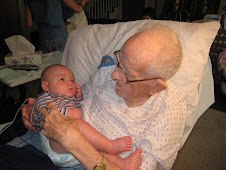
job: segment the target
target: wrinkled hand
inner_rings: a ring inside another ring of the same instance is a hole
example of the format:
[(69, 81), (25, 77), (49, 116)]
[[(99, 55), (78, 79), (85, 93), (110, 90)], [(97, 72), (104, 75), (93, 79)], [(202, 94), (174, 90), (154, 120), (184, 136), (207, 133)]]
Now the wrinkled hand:
[(43, 125), (44, 129), (44, 130), (43, 134), (48, 138), (56, 141), (60, 143), (66, 150), (70, 151), (70, 148), (73, 147), (73, 146), (75, 142), (80, 140), (81, 136), (82, 136), (78, 130), (77, 125), (73, 118), (67, 117), (63, 115), (58, 111), (53, 103), (48, 103), (47, 106), (48, 109), (50, 109), (49, 113), (46, 109), (42, 108), (37, 108), (37, 111), (41, 113), (45, 118), (45, 121)]
[(24, 124), (27, 129), (36, 133), (37, 133), (37, 131), (35, 127), (31, 124), (30, 119), (31, 114), (33, 106), (34, 106), (35, 100), (36, 99), (30, 98), (28, 100), (28, 104), (26, 104), (22, 107), (21, 112), (22, 116), (22, 120)]
[[(55, 107), (53, 103), (48, 103), (46, 108), (50, 109), (49, 113), (46, 109), (41, 108), (37, 108), (37, 111), (41, 113), (45, 118), (44, 126), (44, 130), (43, 134), (48, 138), (56, 141), (76, 158), (88, 169), (93, 169), (94, 166), (98, 163), (99, 163), (102, 158), (102, 156), (87, 140), (79, 131), (76, 122), (73, 118), (67, 117), (61, 114)], [(109, 166), (117, 167), (109, 163)]]

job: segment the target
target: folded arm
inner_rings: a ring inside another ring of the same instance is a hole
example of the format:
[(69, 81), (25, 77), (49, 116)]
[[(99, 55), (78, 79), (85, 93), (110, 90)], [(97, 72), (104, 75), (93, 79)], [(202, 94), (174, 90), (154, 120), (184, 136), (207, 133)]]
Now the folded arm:
[(87, 1), (83, 0), (80, 2), (83, 6), (82, 8), (82, 6), (77, 4), (76, 1), (70, 0), (63, 0), (65, 4), (77, 13), (80, 13), (83, 9), (83, 8), (85, 5), (86, 2)]
[[(67, 117), (59, 113), (59, 112), (52, 103), (47, 104), (47, 106), (50, 110), (49, 114), (46, 109), (40, 108), (36, 109), (45, 117), (44, 130), (43, 134), (50, 139), (57, 141), (67, 150), (75, 157), (88, 169), (93, 169), (95, 165), (96, 165), (101, 162), (103, 157), (86, 139), (79, 131), (76, 123), (73, 118)], [(110, 161), (106, 169), (121, 169), (111, 162)], [(61, 126), (57, 125), (61, 124)]]

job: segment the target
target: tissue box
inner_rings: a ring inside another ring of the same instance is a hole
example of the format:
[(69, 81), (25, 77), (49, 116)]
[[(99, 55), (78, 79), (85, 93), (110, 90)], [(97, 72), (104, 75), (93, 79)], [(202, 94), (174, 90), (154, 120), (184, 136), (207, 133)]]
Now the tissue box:
[(24, 55), (17, 56), (13, 55), (10, 53), (4, 57), (5, 63), (7, 65), (12, 65), (27, 64), (32, 64), (37, 65), (42, 64), (42, 51), (36, 51), (34, 54)]

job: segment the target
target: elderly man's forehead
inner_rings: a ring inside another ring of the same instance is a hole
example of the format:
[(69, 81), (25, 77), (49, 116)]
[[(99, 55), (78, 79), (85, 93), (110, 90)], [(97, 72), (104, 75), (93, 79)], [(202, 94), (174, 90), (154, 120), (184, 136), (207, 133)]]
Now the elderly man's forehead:
[(148, 39), (152, 40), (151, 39), (151, 34), (152, 36), (153, 32), (150, 28), (149, 30), (145, 30), (137, 33), (132, 36), (126, 41), (124, 45), (130, 44), (130, 43), (132, 44), (138, 42), (142, 43), (143, 42)]
[(137, 47), (144, 46), (150, 46), (151, 44), (155, 44), (156, 46), (159, 42), (161, 44), (165, 42), (171, 41), (172, 37), (173, 37), (172, 34), (175, 34), (173, 30), (170, 28), (166, 26), (161, 25), (158, 25), (151, 27), (137, 33), (132, 36), (127, 40), (123, 46), (124, 47), (137, 46)]
[[(153, 52), (157, 50), (155, 49), (151, 49), (153, 48), (151, 44), (150, 40), (148, 40), (147, 35), (144, 37), (143, 38), (141, 33), (137, 33), (137, 34), (129, 38), (127, 41), (123, 46), (121, 50), (121, 53), (123, 57), (124, 58), (120, 60), (127, 59), (123, 61), (123, 66), (127, 66), (125, 64), (131, 65), (132, 66), (134, 71), (138, 69), (139, 70), (141, 70), (149, 66), (150, 63), (153, 59)], [(143, 67), (142, 69), (140, 68)]]
[(142, 65), (150, 63), (155, 57), (156, 56), (158, 56), (161, 51), (167, 46), (169, 46), (173, 45), (173, 44), (170, 37), (172, 37), (171, 34), (172, 30), (168, 27), (160, 25), (161, 26), (155, 26), (144, 30), (137, 33), (128, 39), (123, 46), (121, 50), (122, 51), (122, 55), (132, 62), (137, 63), (139, 60), (139, 64)]
[(148, 32), (148, 34), (145, 34), (144, 30), (143, 32), (141, 32), (137, 33), (129, 38), (124, 44), (122, 48), (122, 51), (131, 52), (139, 51), (142, 52), (144, 47), (146, 47), (150, 46), (151, 42), (152, 42), (153, 36), (150, 35), (153, 33)]

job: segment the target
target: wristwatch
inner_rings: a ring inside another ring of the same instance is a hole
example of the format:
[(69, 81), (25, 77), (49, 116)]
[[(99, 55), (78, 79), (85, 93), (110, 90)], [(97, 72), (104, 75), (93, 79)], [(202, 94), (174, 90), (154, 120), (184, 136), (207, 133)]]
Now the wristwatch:
[(77, 3), (77, 5), (80, 5), (84, 11), (84, 5), (81, 3)]
[(103, 156), (102, 162), (98, 164), (94, 167), (94, 170), (106, 170), (106, 168), (108, 164), (108, 160)]

